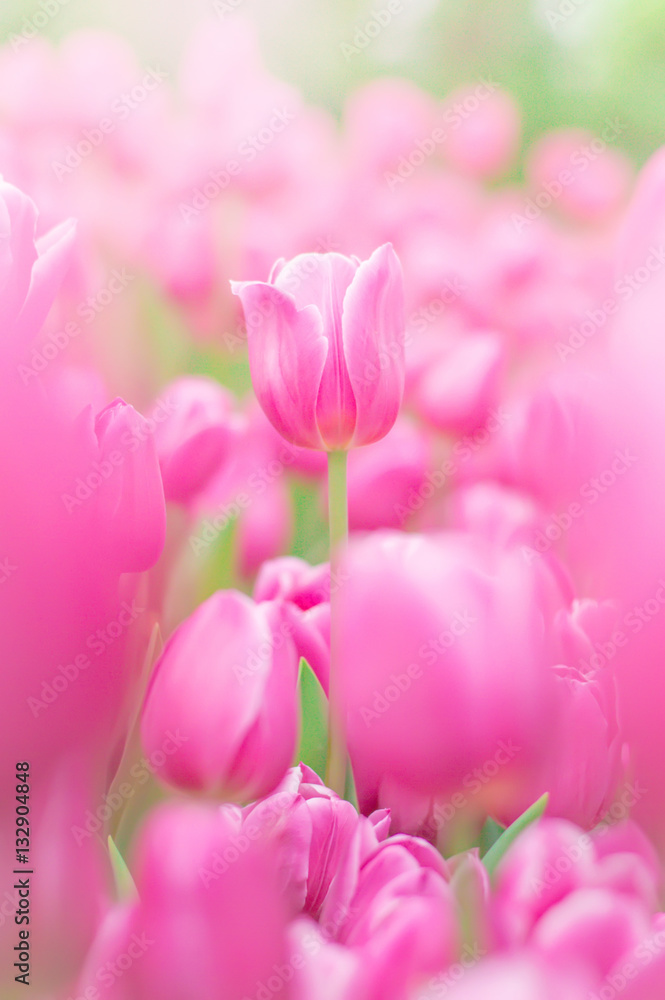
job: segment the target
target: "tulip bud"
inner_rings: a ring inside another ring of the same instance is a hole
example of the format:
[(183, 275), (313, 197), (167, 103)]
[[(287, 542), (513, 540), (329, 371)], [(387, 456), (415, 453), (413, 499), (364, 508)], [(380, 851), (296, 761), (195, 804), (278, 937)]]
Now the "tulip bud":
[(84, 484), (90, 492), (96, 492), (99, 530), (107, 541), (108, 557), (118, 564), (123, 572), (141, 571), (150, 567), (159, 557), (165, 540), (166, 520), (163, 490), (154, 439), (154, 428), (148, 420), (121, 399), (116, 399), (97, 415), (94, 428), (98, 444), (98, 458), (87, 476)]
[[(296, 685), (299, 661), (291, 636), (291, 627), (274, 603), (256, 604), (244, 595), (234, 591), (219, 591), (203, 603), (172, 635), (156, 667), (145, 704), (142, 723), (143, 745), (149, 754), (159, 751), (167, 758), (157, 772), (163, 780), (179, 788), (204, 791), (244, 799), (258, 798), (272, 791), (285, 774), (295, 752), (298, 724)], [(164, 755), (164, 744), (179, 730), (183, 742), (171, 755)]]
[(228, 454), (232, 441), (231, 417), (232, 413), (232, 398), (230, 393), (211, 379), (191, 376), (178, 379), (165, 389), (172, 406), (172, 412), (168, 419), (156, 426), (155, 437), (166, 499), (185, 504), (193, 498), (207, 485)]
[(274, 268), (269, 282), (233, 282), (232, 289), (241, 299), (247, 321), (250, 370), (255, 391), (266, 416), (287, 440), (299, 446), (327, 450), (337, 450), (367, 444), (382, 438), (393, 426), (401, 403), (405, 378), (403, 298), (401, 268), (392, 247), (386, 243), (364, 262), (335, 253), (302, 255)]

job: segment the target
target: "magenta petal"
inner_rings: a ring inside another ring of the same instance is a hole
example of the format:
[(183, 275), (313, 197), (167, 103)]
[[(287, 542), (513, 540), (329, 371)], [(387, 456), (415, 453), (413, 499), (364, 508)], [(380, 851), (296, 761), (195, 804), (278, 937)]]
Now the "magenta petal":
[(328, 350), (327, 339), (323, 336), (321, 315), (313, 305), (299, 311), (291, 296), (268, 284), (257, 282), (232, 283), (233, 292), (241, 298), (247, 322), (249, 358), (252, 381), (259, 401), (266, 415), (280, 434), (292, 443), (302, 447), (324, 448), (316, 420), (316, 401)]
[(402, 399), (405, 375), (404, 338), (404, 311), (401, 266), (391, 244), (385, 244), (374, 252), (368, 260), (360, 265), (344, 299), (343, 316), (343, 336), (346, 361), (357, 409), (356, 426), (352, 444), (356, 446), (371, 443), (386, 434), (394, 424)]

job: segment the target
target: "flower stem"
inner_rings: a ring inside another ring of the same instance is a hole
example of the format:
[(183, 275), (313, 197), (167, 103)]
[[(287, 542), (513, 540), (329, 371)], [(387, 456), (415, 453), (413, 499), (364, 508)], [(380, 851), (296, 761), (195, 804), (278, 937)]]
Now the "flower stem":
[(330, 451), (328, 456), (329, 528), (330, 536), (331, 602), (331, 636), (329, 694), (329, 724), (326, 781), (328, 787), (337, 792), (342, 798), (345, 794), (347, 761), (344, 702), (340, 674), (339, 651), (339, 622), (338, 581), (341, 577), (339, 572), (348, 538), (347, 481), (347, 451)]

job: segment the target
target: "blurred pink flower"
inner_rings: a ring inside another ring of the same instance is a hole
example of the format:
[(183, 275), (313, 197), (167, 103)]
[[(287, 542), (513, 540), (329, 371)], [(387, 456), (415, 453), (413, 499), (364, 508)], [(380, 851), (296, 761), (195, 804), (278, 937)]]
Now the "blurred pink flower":
[(149, 753), (160, 748), (169, 734), (179, 731), (185, 742), (158, 770), (159, 777), (176, 787), (249, 800), (267, 794), (280, 782), (290, 763), (296, 746), (298, 719), (296, 688), (299, 660), (291, 637), (293, 629), (277, 603), (255, 604), (250, 598), (235, 591), (219, 591), (203, 603), (171, 636), (155, 669), (144, 705), (141, 730), (144, 749)]

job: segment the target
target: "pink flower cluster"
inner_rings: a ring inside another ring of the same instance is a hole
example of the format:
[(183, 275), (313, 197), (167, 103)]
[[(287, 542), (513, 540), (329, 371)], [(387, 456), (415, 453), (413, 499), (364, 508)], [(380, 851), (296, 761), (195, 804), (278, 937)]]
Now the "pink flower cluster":
[[(664, 464), (665, 153), (658, 151), (637, 178), (619, 146), (622, 122), (605, 123), (598, 137), (570, 130), (549, 134), (523, 153), (518, 107), (492, 80), (474, 84), (441, 102), (403, 80), (380, 79), (352, 94), (339, 124), (263, 68), (250, 27), (236, 19), (204, 26), (189, 43), (176, 75), (145, 65), (111, 36), (82, 32), (55, 49), (39, 40), (0, 55), (0, 477), (0, 689), (8, 717), (0, 732), (4, 776), (23, 760), (31, 799), (29, 936), (16, 938), (22, 896), (7, 865), (0, 876), (0, 950), (9, 998), (27, 981), (53, 1000), (438, 1000), (656, 999), (665, 995), (665, 922), (660, 854), (665, 846), (665, 729), (662, 725), (665, 583)], [(349, 765), (344, 790), (308, 765), (325, 753)], [(15, 816), (15, 786), (2, 779), (3, 814)], [(2, 829), (2, 856), (14, 859), (17, 827)], [(327, 500), (331, 525), (330, 563), (322, 525)], [(522, 161), (524, 184), (506, 180)]]

